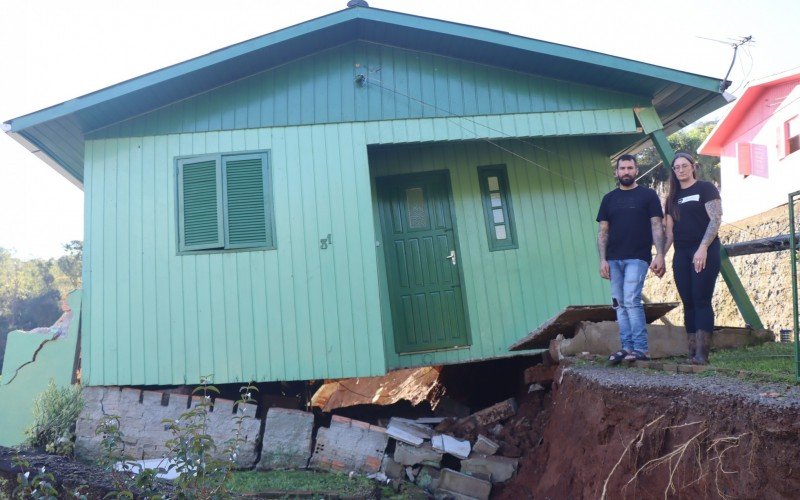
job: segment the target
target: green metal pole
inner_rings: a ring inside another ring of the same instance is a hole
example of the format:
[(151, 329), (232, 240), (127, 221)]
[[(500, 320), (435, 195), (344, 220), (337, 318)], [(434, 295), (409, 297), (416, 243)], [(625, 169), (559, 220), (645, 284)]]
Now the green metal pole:
[(800, 195), (800, 191), (788, 194), (789, 223), (790, 225), (790, 258), (791, 266), (793, 318), (794, 347), (795, 353), (795, 370), (796, 380), (800, 383), (800, 346), (798, 342), (800, 327), (798, 316), (798, 298), (797, 275), (797, 255), (795, 233), (796, 230), (794, 216), (794, 201), (797, 196)]

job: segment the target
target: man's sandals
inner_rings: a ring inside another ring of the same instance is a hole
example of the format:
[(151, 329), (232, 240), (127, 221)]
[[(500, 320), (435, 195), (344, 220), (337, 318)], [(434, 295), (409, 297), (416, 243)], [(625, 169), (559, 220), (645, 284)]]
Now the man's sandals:
[(630, 353), (626, 350), (622, 349), (610, 355), (608, 359), (608, 365), (613, 366), (620, 364)]

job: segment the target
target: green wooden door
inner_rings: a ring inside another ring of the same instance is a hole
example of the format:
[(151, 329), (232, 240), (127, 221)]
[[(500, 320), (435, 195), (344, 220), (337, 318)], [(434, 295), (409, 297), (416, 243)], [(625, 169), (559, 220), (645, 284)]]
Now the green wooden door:
[(385, 177), (377, 179), (379, 206), (394, 333), (395, 347), (398, 353), (417, 352), (463, 346), (469, 344), (465, 318), (454, 224), (451, 207), (449, 178), (446, 172)]

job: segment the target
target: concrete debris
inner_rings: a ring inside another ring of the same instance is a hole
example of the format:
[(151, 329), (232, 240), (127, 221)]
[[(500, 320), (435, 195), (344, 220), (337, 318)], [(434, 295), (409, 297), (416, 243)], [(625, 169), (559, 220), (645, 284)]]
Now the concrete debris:
[(477, 412), (456, 422), (456, 428), (465, 433), (470, 433), (476, 428), (485, 426), (502, 420), (512, 416), (516, 413), (518, 406), (515, 398), (511, 398), (484, 409)]
[(421, 488), (431, 493), (437, 489), (440, 481), (441, 471), (437, 468), (427, 466), (423, 466), (418, 473), (416, 477), (416, 484)]
[(386, 454), (383, 459), (382, 463), (381, 470), (388, 478), (395, 479), (401, 479), (405, 473), (403, 465), (394, 460), (392, 456), (388, 454)]
[(433, 449), (442, 453), (447, 453), (461, 459), (466, 459), (469, 455), (471, 450), (471, 446), (469, 441), (460, 440), (445, 434), (432, 436), (432, 445)]
[(372, 404), (385, 406), (394, 404), (402, 400), (408, 401), (415, 406), (425, 401), (429, 402), (432, 408), (436, 407), (443, 393), (443, 388), (439, 382), (440, 367), (424, 367), (420, 368), (397, 370), (380, 377), (354, 378), (328, 381), (319, 388), (311, 399), (312, 406), (319, 407), (326, 413), (336, 409), (358, 405)]
[(317, 433), (317, 439), (310, 465), (317, 468), (341, 471), (354, 471), (367, 474), (378, 472), (381, 466), (388, 441), (388, 436), (385, 429), (381, 427), (339, 416), (333, 416), (329, 428), (320, 428)]
[(436, 467), (440, 467), (442, 456), (442, 451), (434, 448), (431, 444), (425, 443), (420, 446), (412, 446), (401, 442), (397, 442), (393, 458), (397, 463), (408, 466), (419, 465), (428, 465)]
[(413, 420), (405, 419), (396, 417), (392, 417), (387, 428), (387, 432), (390, 437), (415, 446), (419, 446), (425, 440), (429, 440), (433, 434), (433, 429), (426, 425), (418, 423)]
[(518, 459), (498, 456), (474, 455), (468, 459), (461, 461), (461, 472), (475, 476), (479, 474), (488, 474), (491, 482), (493, 483), (509, 481), (517, 471), (518, 465)]
[(543, 391), (546, 389), (540, 384), (537, 383), (529, 385), (528, 393), (539, 392), (539, 391)]
[(306, 468), (312, 449), (312, 435), (314, 423), (314, 417), (313, 413), (275, 407), (268, 410), (266, 417), (261, 458), (258, 464), (258, 469), (262, 470), (281, 469), (302, 469)]
[(446, 468), (442, 469), (438, 487), (436, 490), (436, 494), (452, 495), (457, 498), (465, 498), (472, 499), (487, 500), (491, 491), (491, 482), (484, 480)]
[(488, 455), (494, 455), (499, 448), (499, 444), (493, 441), (484, 435), (483, 434), (479, 434), (475, 443), (473, 447), (473, 452), (477, 454)]

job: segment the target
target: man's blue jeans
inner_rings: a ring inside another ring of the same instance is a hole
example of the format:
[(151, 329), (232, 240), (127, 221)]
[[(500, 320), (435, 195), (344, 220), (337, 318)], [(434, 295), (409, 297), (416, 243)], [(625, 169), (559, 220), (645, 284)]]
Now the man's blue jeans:
[(612, 304), (616, 312), (622, 348), (629, 352), (635, 349), (644, 353), (648, 352), (648, 343), (645, 316), (641, 298), (643, 285), (649, 266), (647, 262), (637, 259), (609, 260), (612, 300)]

